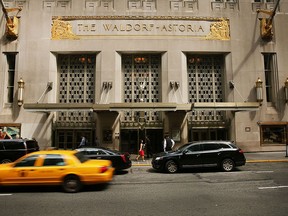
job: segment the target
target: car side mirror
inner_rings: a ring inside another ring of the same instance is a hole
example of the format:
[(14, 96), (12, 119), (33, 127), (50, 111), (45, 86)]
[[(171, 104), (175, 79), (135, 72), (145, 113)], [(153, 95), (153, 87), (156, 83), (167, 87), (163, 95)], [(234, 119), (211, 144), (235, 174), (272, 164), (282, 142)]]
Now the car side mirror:
[(187, 154), (188, 150), (186, 148), (183, 152), (184, 155)]

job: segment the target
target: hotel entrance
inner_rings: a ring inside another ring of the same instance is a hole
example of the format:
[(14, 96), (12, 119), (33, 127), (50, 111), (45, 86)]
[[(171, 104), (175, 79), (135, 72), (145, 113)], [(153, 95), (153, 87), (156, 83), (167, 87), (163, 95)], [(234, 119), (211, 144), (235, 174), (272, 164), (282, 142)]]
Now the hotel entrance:
[(189, 142), (195, 141), (212, 140), (226, 140), (228, 139), (228, 135), (227, 130), (226, 128), (192, 128), (191, 130), (190, 128), (189, 138)]
[(87, 141), (87, 145), (92, 146), (94, 145), (94, 131), (91, 129), (58, 129), (54, 131), (54, 145), (52, 145), (58, 149), (63, 149), (67, 150), (76, 149), (79, 145), (83, 136), (85, 137)]
[[(120, 150), (123, 152), (128, 152), (131, 154), (136, 154), (138, 153), (140, 140), (141, 139), (145, 140), (146, 135), (149, 138), (151, 147), (151, 152), (152, 154), (163, 151), (162, 143), (163, 139), (163, 130), (161, 129), (145, 129), (141, 130), (135, 129), (122, 129), (120, 135)], [(146, 155), (146, 150), (145, 153)]]

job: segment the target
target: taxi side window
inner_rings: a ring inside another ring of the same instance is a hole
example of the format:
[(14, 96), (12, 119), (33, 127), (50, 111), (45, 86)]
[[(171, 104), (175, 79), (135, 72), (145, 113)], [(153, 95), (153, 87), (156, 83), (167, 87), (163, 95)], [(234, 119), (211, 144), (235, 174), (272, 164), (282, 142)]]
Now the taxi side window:
[(25, 158), (17, 163), (16, 163), (14, 167), (29, 167), (34, 166), (36, 159), (37, 161), (38, 155), (33, 155), (31, 156), (30, 156), (26, 158)]
[(65, 162), (62, 156), (58, 154), (48, 154), (47, 156), (46, 154), (44, 161), (43, 166), (64, 166), (65, 164)]

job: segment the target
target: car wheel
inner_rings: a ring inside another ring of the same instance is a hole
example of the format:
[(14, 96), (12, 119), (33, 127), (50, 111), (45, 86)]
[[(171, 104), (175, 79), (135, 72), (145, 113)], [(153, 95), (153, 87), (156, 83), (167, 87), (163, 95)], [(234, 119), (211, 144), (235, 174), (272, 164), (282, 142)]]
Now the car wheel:
[(228, 158), (227, 158), (223, 160), (221, 164), (221, 166), (222, 170), (228, 172), (232, 171), (235, 167), (234, 161), (232, 159)]
[(10, 163), (13, 162), (9, 159), (3, 159), (1, 162), (3, 164)]
[(64, 191), (70, 193), (75, 193), (79, 191), (80, 191), (80, 190), (82, 186), (81, 182), (78, 176), (73, 175), (69, 175), (64, 178), (63, 184), (62, 186)]
[(165, 167), (167, 172), (172, 173), (176, 173), (178, 170), (178, 165), (175, 161), (171, 160), (169, 160), (168, 162), (167, 160)]

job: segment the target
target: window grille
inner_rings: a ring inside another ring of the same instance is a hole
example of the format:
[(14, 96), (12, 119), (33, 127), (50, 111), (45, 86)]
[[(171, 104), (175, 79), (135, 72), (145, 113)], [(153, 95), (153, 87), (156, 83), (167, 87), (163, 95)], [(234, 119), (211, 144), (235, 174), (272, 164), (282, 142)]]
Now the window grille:
[(277, 85), (278, 81), (278, 76), (277, 61), (277, 57), (275, 53), (265, 53), (263, 54), (264, 60), (264, 65), (265, 79), (266, 97), (266, 101), (272, 103), (276, 103), (277, 99), (277, 93), (276, 93), (279, 88)]
[(7, 83), (7, 95), (6, 102), (9, 103), (13, 103), (14, 97), (14, 89), (15, 73), (15, 69), (16, 53), (8, 53), (6, 54), (8, 70)]
[(170, 7), (171, 11), (191, 11), (189, 12), (197, 10), (198, 6), (198, 0), (170, 0)]
[[(223, 102), (223, 85), (222, 87), (224, 72), (224, 61), (222, 55), (192, 55), (187, 57), (188, 79), (188, 99), (189, 103), (204, 102)], [(192, 115), (190, 117), (190, 121), (223, 121), (224, 117), (224, 111), (215, 111), (211, 110), (207, 111), (192, 111)]]
[[(161, 57), (160, 55), (124, 55), (122, 61), (123, 69), (124, 103), (133, 103), (142, 102), (151, 103), (160, 102), (160, 85)], [(151, 121), (158, 121), (160, 117), (158, 112), (148, 111), (150, 112), (145, 112), (145, 116), (146, 120)], [(132, 121), (137, 120), (137, 112), (128, 111), (124, 113), (124, 121)]]
[(156, 9), (156, 0), (128, 0), (127, 2), (128, 10), (137, 11), (141, 10), (146, 11), (155, 11)]
[[(94, 103), (95, 99), (95, 55), (59, 55), (58, 62), (59, 60), (59, 76), (58, 93), (59, 103)], [(74, 112), (59, 112), (58, 117), (58, 121), (63, 122), (92, 122), (92, 112), (76, 111)]]

